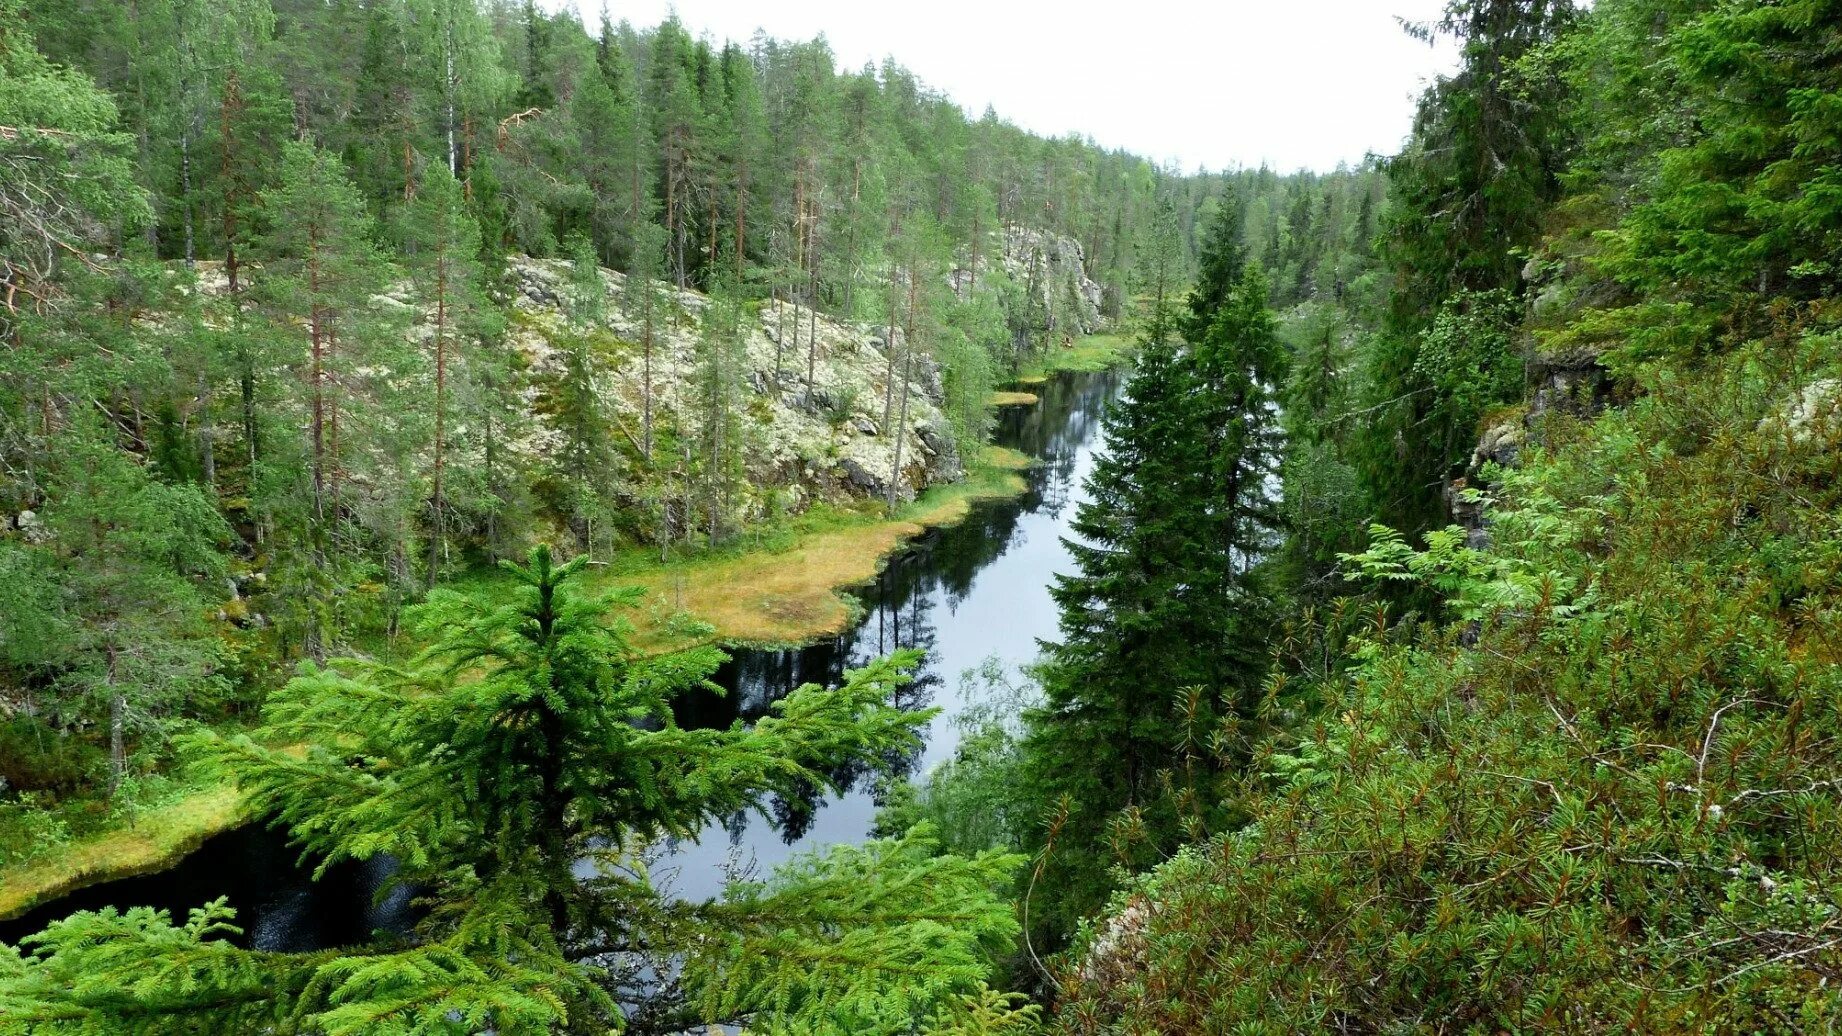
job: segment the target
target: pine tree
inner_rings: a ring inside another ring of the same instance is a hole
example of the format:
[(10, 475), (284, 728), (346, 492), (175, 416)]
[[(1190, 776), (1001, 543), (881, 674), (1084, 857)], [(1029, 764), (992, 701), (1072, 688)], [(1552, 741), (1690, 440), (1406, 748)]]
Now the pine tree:
[(735, 264), (734, 279), (739, 284), (743, 283), (749, 252), (750, 202), (761, 189), (759, 185), (771, 141), (754, 64), (740, 48), (732, 44), (724, 48), (721, 67), (731, 128), (728, 138), (728, 163), (732, 177), (734, 234), (732, 256)]
[(603, 363), (598, 351), (605, 335), (605, 287), (592, 245), (583, 237), (572, 240), (574, 256), (568, 293), (568, 325), (564, 332), (563, 366), (550, 403), (553, 419), (563, 432), (563, 443), (554, 464), (564, 491), (559, 508), (583, 549), (593, 549), (593, 521), (602, 517), (612, 476), (611, 425), (602, 397)]
[(745, 385), (744, 308), (733, 284), (720, 285), (704, 315), (696, 352), (694, 373), (698, 411), (698, 463), (703, 477), (707, 534), (711, 544), (720, 543), (726, 535), (737, 485), (743, 479), (743, 428), (738, 403)]
[(0, 338), (11, 338), (16, 326), (12, 318), (24, 307), (45, 308), (52, 300), (56, 275), (107, 225), (119, 222), (131, 228), (146, 221), (151, 214), (146, 193), (139, 187), (126, 156), (132, 140), (116, 131), (118, 113), (116, 103), (83, 74), (50, 63), (35, 48), (33, 36), (19, 25), (22, 0), (0, 0), (0, 24), (8, 27), (0, 37)]
[(666, 264), (667, 232), (647, 219), (634, 224), (631, 248), (631, 260), (622, 298), (622, 306), (630, 317), (637, 317), (641, 326), (642, 370), (642, 426), (640, 448), (642, 459), (649, 464), (653, 461), (654, 429), (654, 406), (653, 361), (659, 325), (665, 317), (660, 280)]
[(257, 253), (264, 263), (264, 276), (257, 289), (285, 336), (304, 335), (305, 357), (297, 346), (288, 351), (301, 372), (307, 430), (305, 508), (292, 504), (300, 488), (286, 484), (292, 473), (286, 464), (270, 464), (270, 473), (281, 480), (270, 503), (271, 519), (280, 523), (302, 553), (290, 556), (298, 564), (288, 582), (300, 582), (300, 592), (288, 595), (300, 614), (292, 624), (307, 654), (317, 656), (335, 627), (331, 614), (336, 602), (331, 573), (341, 550), (336, 528), (343, 520), (346, 443), (340, 439), (349, 372), (369, 344), (364, 329), (371, 298), (383, 287), (384, 273), (371, 237), (371, 221), (362, 201), (336, 159), (311, 145), (291, 143), (284, 146), (278, 184), (262, 195), (269, 225)]
[(212, 583), (222, 580), (226, 565), (220, 550), (229, 532), (210, 501), (194, 486), (161, 484), (110, 440), (94, 420), (81, 416), (56, 443), (57, 462), (48, 491), (56, 502), (44, 515), (58, 559), (53, 575), (62, 601), (63, 651), (56, 665), (58, 693), (108, 730), (111, 792), (127, 774), (129, 740), (139, 735), (160, 736), (160, 715), (207, 688), (220, 658), (202, 623)]
[(698, 131), (702, 115), (691, 65), (695, 62), (695, 47), (675, 17), (660, 26), (654, 38), (648, 75), (648, 110), (652, 118), (652, 136), (658, 152), (656, 174), (666, 238), (667, 270), (677, 287), (686, 287), (690, 273), (688, 251), (691, 236), (694, 166), (701, 152)]
[(308, 396), (312, 505), (316, 523), (332, 520), (337, 504), (339, 465), (338, 426), (342, 390), (338, 377), (345, 364), (339, 350), (347, 332), (360, 325), (360, 314), (383, 284), (383, 272), (371, 236), (371, 224), (366, 208), (335, 158), (308, 145), (290, 144), (284, 147), (279, 184), (263, 196), (270, 227), (260, 250), (265, 263), (264, 295), (280, 318), (299, 321), (306, 338), (305, 382)]
[(446, 547), (448, 526), (446, 480), (450, 456), (450, 415), (456, 395), (466, 396), (467, 369), (461, 343), (467, 340), (485, 304), (479, 289), (479, 232), (466, 210), (461, 185), (442, 168), (425, 170), (416, 200), (401, 212), (401, 236), (429, 327), (428, 345), (433, 366), (433, 428), (429, 474), (429, 540), (425, 580), (432, 587), (439, 576)]
[(1443, 514), (1443, 492), (1450, 469), (1474, 443), (1476, 414), (1449, 405), (1445, 396), (1416, 373), (1422, 336), (1457, 293), (1520, 290), (1518, 248), (1534, 239), (1545, 211), (1559, 194), (1559, 173), (1573, 136), (1562, 119), (1564, 86), (1550, 69), (1521, 59), (1565, 31), (1576, 15), (1571, 0), (1453, 0), (1437, 23), (1417, 29), (1423, 36), (1445, 35), (1463, 43), (1462, 67), (1456, 76), (1441, 80), (1421, 98), (1410, 145), (1389, 164), (1390, 214), (1384, 234), (1385, 254), (1396, 273), (1384, 335), (1371, 352), (1365, 404), (1372, 412), (1356, 455), (1380, 519), (1396, 528), (1423, 529), (1437, 526)]

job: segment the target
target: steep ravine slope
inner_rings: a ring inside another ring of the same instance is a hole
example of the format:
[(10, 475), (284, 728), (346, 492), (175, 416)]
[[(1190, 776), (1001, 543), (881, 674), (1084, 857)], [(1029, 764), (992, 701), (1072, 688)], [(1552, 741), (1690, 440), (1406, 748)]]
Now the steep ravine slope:
[[(943, 412), (943, 371), (924, 351), (914, 355), (906, 424), (899, 430), (882, 428), (885, 399), (892, 395), (899, 420), (902, 383), (889, 384), (891, 370), (899, 380), (907, 357), (902, 331), (868, 324), (845, 321), (795, 305), (764, 305), (752, 311), (744, 324), (741, 381), (747, 390), (741, 411), (747, 490), (738, 519), (751, 520), (766, 513), (768, 493), (781, 492), (776, 508), (796, 512), (816, 501), (885, 495), (893, 472), (898, 500), (910, 500), (927, 486), (958, 478), (963, 470), (953, 433)], [(655, 421), (663, 427), (691, 431), (704, 419), (697, 406), (698, 346), (711, 300), (695, 291), (660, 284), (651, 371)], [(562, 361), (555, 343), (563, 333), (568, 263), (519, 257), (510, 264), (514, 316), (513, 341), (531, 363), (539, 382), (559, 376)], [(646, 330), (635, 308), (627, 305), (626, 276), (604, 268), (606, 327), (616, 338), (596, 388), (623, 429), (638, 430), (647, 374), (640, 345)], [(551, 453), (559, 432), (542, 421), (520, 448), (535, 457)], [(901, 469), (895, 471), (899, 438)]]

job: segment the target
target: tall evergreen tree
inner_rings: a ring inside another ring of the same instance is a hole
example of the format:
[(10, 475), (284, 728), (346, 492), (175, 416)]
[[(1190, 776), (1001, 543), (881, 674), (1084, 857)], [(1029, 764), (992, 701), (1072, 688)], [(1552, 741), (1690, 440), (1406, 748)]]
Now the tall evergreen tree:
[(284, 147), (278, 184), (263, 195), (268, 226), (258, 250), (265, 272), (258, 290), (282, 331), (305, 347), (290, 349), (291, 362), (300, 372), (306, 430), (304, 486), (280, 486), (267, 504), (271, 520), (295, 536), (295, 577), (303, 582), (302, 592), (290, 595), (300, 613), (295, 630), (309, 655), (319, 655), (332, 625), (333, 592), (329, 571), (342, 547), (336, 535), (344, 514), (345, 458), (350, 444), (342, 439), (342, 420), (349, 413), (347, 374), (361, 361), (368, 338), (364, 332), (371, 298), (383, 287), (385, 274), (371, 236), (371, 220), (361, 199), (335, 157), (308, 144), (290, 143)]
[(1069, 543), (1078, 571), (1058, 578), (1053, 593), (1061, 612), (1061, 641), (1045, 646), (1043, 707), (1032, 714), (1024, 748), (1036, 797), (1057, 811), (1041, 835), (1048, 852), (1047, 883), (1059, 892), (1049, 926), (1065, 935), (1075, 917), (1100, 905), (1110, 884), (1109, 863), (1140, 867), (1217, 820), (1197, 781), (1240, 749), (1237, 722), (1251, 716), (1262, 680), (1269, 607), (1260, 562), (1275, 543), (1276, 515), (1272, 497), (1278, 445), (1271, 386), (1284, 373), (1260, 274), (1245, 263), (1242, 210), (1232, 201), (1219, 207), (1203, 251), (1202, 270), (1181, 321), (1183, 340), (1148, 338), (1125, 396), (1106, 416), (1106, 451), (1094, 470)]
[(1415, 529), (1437, 526), (1443, 515), (1443, 490), (1452, 465), (1471, 448), (1478, 413), (1453, 402), (1420, 374), (1421, 337), (1460, 292), (1519, 291), (1519, 248), (1533, 241), (1548, 206), (1558, 197), (1561, 169), (1572, 145), (1570, 128), (1562, 121), (1564, 85), (1551, 68), (1522, 60), (1572, 25), (1576, 12), (1571, 0), (1452, 0), (1438, 22), (1415, 30), (1425, 37), (1450, 36), (1463, 46), (1458, 74), (1441, 80), (1422, 97), (1408, 148), (1388, 164), (1392, 208), (1385, 234), (1386, 258), (1396, 272), (1385, 332), (1369, 359), (1367, 406), (1372, 410), (1357, 457), (1380, 518), (1392, 526)]
[(447, 543), (449, 475), (454, 399), (467, 397), (468, 364), (466, 350), (461, 347), (473, 335), (485, 303), (480, 291), (478, 261), (479, 231), (467, 211), (460, 183), (442, 167), (426, 170), (415, 201), (402, 211), (400, 234), (429, 329), (428, 346), (433, 373), (432, 430), (428, 479), (429, 483), (428, 554), (425, 579), (432, 588), (441, 571)]

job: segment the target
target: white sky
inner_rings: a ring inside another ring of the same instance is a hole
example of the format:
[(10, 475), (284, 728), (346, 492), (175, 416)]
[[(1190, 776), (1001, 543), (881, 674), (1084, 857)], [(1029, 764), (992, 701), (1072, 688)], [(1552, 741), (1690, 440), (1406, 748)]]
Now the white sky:
[[(1452, 64), (1451, 47), (1432, 49), (1403, 35), (1394, 17), (1429, 20), (1444, 6), (1444, 0), (1125, 0), (1023, 0), (608, 0), (611, 18), (647, 27), (663, 20), (674, 6), (691, 33), (746, 42), (758, 27), (781, 39), (801, 40), (824, 34), (844, 68), (890, 57), (976, 115), (990, 102), (1002, 117), (1040, 134), (1074, 132), (1158, 160), (1177, 159), (1185, 168), (1271, 165), (1283, 171), (1358, 162), (1368, 151), (1391, 155), (1409, 132), (1414, 98), (1426, 81)], [(552, 9), (577, 5), (594, 23), (602, 0), (546, 0)]]

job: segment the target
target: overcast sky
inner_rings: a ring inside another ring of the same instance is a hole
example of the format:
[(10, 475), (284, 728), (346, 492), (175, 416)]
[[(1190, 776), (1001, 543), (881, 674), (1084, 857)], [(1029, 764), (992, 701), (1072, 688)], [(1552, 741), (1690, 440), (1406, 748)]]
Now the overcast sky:
[[(758, 27), (781, 39), (808, 39), (823, 33), (845, 68), (891, 57), (977, 115), (988, 103), (1015, 124), (1049, 136), (1073, 131), (1155, 159), (1220, 169), (1235, 165), (1325, 169), (1398, 148), (1410, 128), (1413, 98), (1428, 79), (1451, 64), (1451, 48), (1432, 49), (1403, 35), (1395, 16), (1422, 21), (1439, 12), (1444, 0), (1127, 0), (1108, 3), (1026, 0), (607, 0), (612, 18), (650, 27), (674, 9), (691, 32), (746, 42)], [(547, 0), (551, 8), (579, 7), (593, 25), (603, 0)]]

